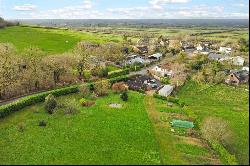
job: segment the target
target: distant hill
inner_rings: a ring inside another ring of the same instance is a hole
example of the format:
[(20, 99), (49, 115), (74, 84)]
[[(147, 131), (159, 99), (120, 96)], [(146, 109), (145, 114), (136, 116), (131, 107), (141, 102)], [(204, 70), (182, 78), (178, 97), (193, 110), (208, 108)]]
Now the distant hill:
[(8, 26), (12, 26), (20, 24), (16, 22), (14, 23), (15, 22), (10, 22), (6, 21), (2, 18), (0, 16), (0, 29), (3, 28), (7, 27)]

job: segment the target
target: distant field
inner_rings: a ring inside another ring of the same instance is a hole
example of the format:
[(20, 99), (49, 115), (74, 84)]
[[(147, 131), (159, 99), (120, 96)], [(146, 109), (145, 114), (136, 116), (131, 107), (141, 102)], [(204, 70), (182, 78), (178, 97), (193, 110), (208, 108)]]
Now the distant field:
[[(65, 115), (62, 109), (51, 115), (45, 112), (44, 108), (44, 104), (38, 104), (24, 109), (0, 120), (0, 164), (119, 164), (160, 164), (160, 159), (157, 145), (152, 128), (143, 103), (144, 95), (134, 92), (129, 92), (129, 101), (125, 102), (121, 101), (119, 94), (110, 93), (109, 96), (98, 98), (95, 106), (88, 108), (81, 107), (79, 103), (80, 96), (78, 94), (66, 96), (58, 98), (60, 103), (66, 103), (73, 100), (80, 110), (80, 113), (75, 115)], [(110, 108), (109, 103), (119, 103), (124, 106), (120, 109)], [(38, 122), (44, 119), (47, 123), (47, 127), (39, 127)], [(18, 126), (22, 122), (25, 127), (23, 132), (18, 132)]]
[(84, 40), (87, 41), (100, 44), (100, 43), (111, 42), (109, 41), (118, 42), (122, 40), (122, 38), (121, 37), (113, 35), (104, 35), (96, 34), (85, 32), (76, 32), (68, 30), (61, 30), (36, 28), (26, 27), (8, 27), (8, 28), (0, 30), (0, 42), (9, 43), (13, 43), (18, 50), (19, 51), (21, 51), (26, 48), (31, 46), (35, 46), (40, 48), (45, 51), (52, 54), (58, 53), (62, 53), (71, 49), (80, 41)]
[(211, 116), (220, 117), (228, 121), (233, 132), (233, 141), (227, 149), (233, 154), (235, 154), (240, 164), (249, 164), (249, 92), (246, 91), (244, 87), (235, 87), (224, 85), (225, 84), (213, 86), (203, 91), (199, 92), (201, 90), (209, 86), (200, 86), (192, 82), (189, 82), (184, 86), (178, 94), (178, 97), (183, 100), (187, 104), (189, 109), (196, 113), (199, 117), (201, 121), (205, 118)]

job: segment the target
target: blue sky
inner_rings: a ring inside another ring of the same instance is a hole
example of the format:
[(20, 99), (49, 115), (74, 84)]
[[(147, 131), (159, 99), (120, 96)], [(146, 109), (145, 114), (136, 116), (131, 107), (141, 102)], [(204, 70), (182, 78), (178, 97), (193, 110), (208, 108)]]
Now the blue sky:
[(165, 19), (163, 18), (170, 19), (197, 18), (245, 18), (249, 19), (249, 4), (248, 0), (0, 0), (0, 16), (9, 19), (43, 19), (47, 18), (50, 19)]

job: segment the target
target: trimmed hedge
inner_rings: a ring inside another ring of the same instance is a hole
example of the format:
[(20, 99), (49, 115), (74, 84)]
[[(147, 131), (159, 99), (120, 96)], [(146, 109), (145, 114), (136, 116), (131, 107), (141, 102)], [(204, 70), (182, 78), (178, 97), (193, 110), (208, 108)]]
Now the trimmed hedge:
[(129, 76), (125, 75), (123, 76), (121, 76), (109, 79), (107, 80), (109, 81), (111, 85), (118, 82), (123, 81), (127, 81), (129, 78)]
[(48, 95), (51, 94), (57, 97), (60, 96), (78, 92), (79, 90), (78, 86), (69, 86), (71, 87), (62, 88), (41, 93), (37, 94), (22, 98), (19, 100), (15, 102), (2, 106), (0, 106), (0, 118), (4, 118), (5, 117), (11, 113), (17, 111), (26, 107), (26, 106), (30, 106), (37, 103), (42, 102), (43, 102)]
[(108, 75), (109, 80), (111, 78), (120, 77), (120, 76), (129, 74), (129, 69), (122, 69), (124, 70), (120, 70), (109, 72)]

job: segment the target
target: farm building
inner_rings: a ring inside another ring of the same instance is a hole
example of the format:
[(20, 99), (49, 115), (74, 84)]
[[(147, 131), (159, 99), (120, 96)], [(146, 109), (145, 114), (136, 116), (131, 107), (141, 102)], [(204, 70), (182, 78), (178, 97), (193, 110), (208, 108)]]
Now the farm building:
[(209, 59), (212, 60), (221, 61), (228, 60), (230, 57), (227, 55), (220, 54), (214, 53), (209, 53), (208, 56)]
[(232, 48), (228, 47), (220, 47), (219, 52), (230, 54), (232, 52)]
[(158, 91), (158, 94), (162, 96), (167, 97), (173, 92), (174, 88), (174, 87), (170, 85), (166, 85)]

